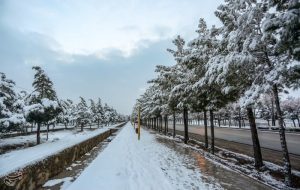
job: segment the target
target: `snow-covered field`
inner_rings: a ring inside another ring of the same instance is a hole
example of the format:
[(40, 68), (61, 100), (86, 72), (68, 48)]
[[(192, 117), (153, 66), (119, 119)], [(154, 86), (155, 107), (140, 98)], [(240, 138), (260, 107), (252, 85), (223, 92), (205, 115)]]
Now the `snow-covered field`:
[[(15, 145), (29, 143), (35, 143), (36, 141), (36, 133), (29, 135), (22, 135), (14, 137), (0, 139), (0, 148), (9, 145)], [(56, 139), (57, 138), (62, 138), (66, 135), (69, 135), (73, 133), (74, 132), (69, 131), (69, 130), (74, 128), (74, 126), (70, 126), (69, 125), (68, 130), (55, 131), (51, 131), (52, 128), (50, 128), (48, 139), (48, 141), (52, 141)], [(42, 132), (41, 135), (41, 141), (44, 142), (46, 141), (46, 132)], [(56, 129), (62, 129), (66, 128), (62, 125), (59, 125), (54, 128)], [(93, 129), (97, 128), (99, 128), (95, 125), (92, 126)], [(85, 129), (89, 129), (91, 127), (85, 127)], [(45, 130), (44, 126), (41, 130)], [(35, 127), (34, 130), (32, 131), (35, 131)], [(80, 130), (80, 128), (77, 129)]]
[[(200, 189), (223, 189), (221, 185), (231, 186), (231, 184), (225, 184), (225, 181), (219, 183), (213, 176), (205, 177), (201, 168), (206, 169), (208, 164), (212, 167), (211, 172), (223, 177), (223, 175), (236, 179), (236, 174), (219, 166), (215, 166), (213, 163), (209, 163), (201, 158), (196, 159), (198, 165), (195, 165), (190, 159), (192, 155), (184, 153), (186, 151), (183, 149), (183, 154), (159, 142), (156, 135), (152, 134), (148, 131), (142, 130), (140, 142), (137, 140), (137, 136), (134, 131), (133, 127), (128, 123), (109, 145), (93, 161), (81, 174), (74, 182), (67, 180), (62, 180), (58, 182), (65, 181), (61, 189), (76, 190), (88, 189), (90, 190), (107, 189), (112, 190), (116, 189), (129, 190), (152, 190), (161, 189), (165, 190)], [(246, 185), (252, 185), (251, 179), (248, 181)]]
[[(0, 176), (2, 176), (9, 173), (24, 167), (30, 164), (43, 159), (49, 156), (65, 149), (88, 139), (98, 135), (116, 126), (117, 125), (113, 125), (109, 127), (100, 128), (93, 131), (89, 131), (79, 132), (67, 130), (63, 131), (51, 132), (49, 136), (49, 140), (41, 144), (35, 146), (13, 151), (0, 155)], [(29, 136), (16, 137), (11, 139), (4, 139), (2, 144), (9, 143), (19, 143), (22, 141), (29, 141), (36, 137), (29, 134)]]
[[(31, 135), (17, 136), (15, 137), (0, 139), (0, 148), (3, 147), (7, 145), (15, 145), (29, 143), (36, 143), (36, 134), (33, 134)], [(48, 141), (51, 142), (58, 138), (59, 139), (63, 138), (68, 135), (73, 134), (73, 132), (68, 130), (61, 130), (63, 131), (49, 132)], [(45, 142), (46, 140), (46, 133), (41, 133), (41, 142)]]

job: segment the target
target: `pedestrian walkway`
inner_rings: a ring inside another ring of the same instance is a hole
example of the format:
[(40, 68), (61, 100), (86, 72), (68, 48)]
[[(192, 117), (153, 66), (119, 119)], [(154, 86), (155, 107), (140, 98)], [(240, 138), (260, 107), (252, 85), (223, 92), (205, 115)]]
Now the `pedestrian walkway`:
[(150, 131), (141, 129), (141, 139), (139, 142), (133, 126), (128, 123), (108, 146), (95, 159), (67, 189), (70, 190), (80, 190), (84, 189), (95, 190), (103, 189), (116, 190), (151, 190), (202, 189), (239, 189), (246, 184), (251, 189), (260, 189), (266, 187), (251, 179), (226, 169), (207, 160), (193, 151), (178, 145), (172, 141), (164, 139), (160, 139)]

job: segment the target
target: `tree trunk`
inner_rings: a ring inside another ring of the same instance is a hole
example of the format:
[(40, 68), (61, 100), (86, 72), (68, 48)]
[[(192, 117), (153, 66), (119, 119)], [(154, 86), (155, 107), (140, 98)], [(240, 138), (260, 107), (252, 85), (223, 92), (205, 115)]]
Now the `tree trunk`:
[(164, 133), (166, 136), (167, 132), (167, 115), (164, 116), (165, 126)]
[(25, 128), (25, 132), (27, 135), (28, 131), (28, 126), (26, 124)]
[(169, 133), (169, 119), (167, 115), (167, 121), (166, 119), (167, 124), (167, 128), (166, 129), (167, 133)]
[(184, 142), (186, 145), (189, 139), (188, 134), (188, 111), (186, 107), (184, 107), (183, 114), (184, 129)]
[(161, 132), (161, 116), (159, 116), (158, 119), (158, 131)]
[(158, 116), (157, 121), (157, 130), (160, 131), (160, 116)]
[(81, 132), (83, 132), (83, 123), (81, 123)]
[(47, 122), (47, 132), (46, 139), (48, 142), (48, 138), (49, 128), (49, 124)]
[(152, 129), (156, 128), (155, 127), (155, 120), (156, 119), (152, 118)]
[(261, 151), (259, 140), (256, 126), (255, 119), (253, 112), (253, 109), (251, 107), (247, 107), (247, 113), (249, 121), (249, 125), (250, 125), (252, 139), (254, 155), (255, 162), (255, 166), (257, 169), (263, 166), (263, 163)]
[(41, 123), (37, 123), (37, 132), (36, 130), (37, 134), (37, 144), (40, 144), (40, 131)]
[(150, 118), (150, 123), (152, 130), (154, 126), (153, 123), (153, 118)]
[(241, 109), (239, 107), (239, 112), (238, 125), (240, 129), (241, 127)]
[(175, 138), (176, 134), (176, 123), (175, 112), (173, 112), (173, 138)]
[(272, 116), (271, 114), (272, 120), (272, 126), (275, 126), (275, 119), (274, 106), (274, 101), (272, 97), (271, 104), (272, 102), (271, 108), (271, 112)]
[(160, 119), (160, 132), (163, 132), (163, 118), (161, 114)]
[(207, 127), (207, 112), (208, 111), (204, 110), (204, 128), (205, 132), (204, 130), (205, 134), (205, 148), (208, 148), (208, 142)]
[(292, 180), (291, 167), (288, 150), (285, 135), (285, 129), (283, 123), (283, 118), (280, 106), (278, 91), (277, 85), (273, 85), (273, 89), (274, 97), (275, 104), (278, 117), (279, 127), (279, 132), (281, 144), (283, 155), (284, 167), (285, 183), (287, 186), (291, 186), (292, 184)]
[(155, 128), (155, 118), (152, 118), (152, 124), (154, 130)]
[(294, 119), (292, 119), (292, 120), (294, 127), (295, 128), (296, 128), (296, 124)]
[(211, 127), (210, 125), (211, 129), (211, 153), (214, 154), (214, 124), (213, 119), (214, 121), (213, 116), (213, 110), (208, 111), (210, 112), (210, 123)]

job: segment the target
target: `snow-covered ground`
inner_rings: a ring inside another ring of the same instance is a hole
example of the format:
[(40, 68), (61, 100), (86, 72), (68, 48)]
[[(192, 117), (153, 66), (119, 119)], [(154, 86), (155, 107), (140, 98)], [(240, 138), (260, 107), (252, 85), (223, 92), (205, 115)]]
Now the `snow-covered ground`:
[[(29, 143), (36, 143), (36, 134), (33, 134), (31, 135), (17, 136), (15, 137), (0, 139), (0, 148), (5, 146), (8, 145), (13, 145)], [(59, 139), (64, 138), (64, 136), (69, 136), (67, 135), (73, 134), (73, 132), (68, 130), (61, 130), (63, 131), (49, 132), (48, 137), (48, 141), (50, 142), (58, 138)], [(46, 141), (46, 133), (41, 133), (41, 141), (44, 142)]]
[[(113, 126), (101, 128), (91, 131), (77, 132), (68, 130), (55, 132), (51, 133), (48, 141), (41, 144), (35, 146), (13, 151), (11, 152), (0, 155), (0, 176), (2, 176), (9, 173), (24, 167), (30, 164), (43, 159), (51, 155), (61, 151), (65, 149), (88, 139), (98, 135), (116, 126), (117, 125), (113, 125)], [(18, 138), (11, 141), (19, 142), (25, 140), (23, 139)], [(26, 141), (32, 138), (30, 134), (26, 140), (27, 135), (25, 138)]]
[[(58, 123), (60, 124), (56, 124), (55, 127), (52, 125), (49, 126), (49, 131), (58, 129), (64, 129), (66, 128), (64, 124)], [(35, 132), (37, 130), (37, 126), (36, 125), (33, 127), (27, 127), (27, 132)], [(4, 133), (7, 134), (21, 134), (24, 132), (20, 131), (11, 131), (13, 132)], [(105, 126), (101, 124), (99, 127), (98, 126), (98, 125), (94, 123), (95, 124), (92, 124), (91, 128), (95, 128), (103, 127)], [(45, 131), (47, 130), (47, 126), (43, 125), (43, 127), (42, 125), (40, 129), (41, 131)], [(68, 125), (67, 128), (67, 129), (72, 129), (76, 126), (72, 125)], [(83, 127), (86, 128), (90, 128), (90, 126), (85, 126), (87, 127)], [(77, 128), (80, 129), (80, 127)]]
[[(62, 124), (57, 124), (57, 126), (56, 124), (54, 128), (53, 125), (50, 125), (49, 128), (50, 132), (52, 129), (63, 129), (66, 127)], [(27, 127), (27, 131), (30, 132), (35, 132), (37, 130), (37, 126), (33, 126), (35, 127)], [(23, 132), (20, 131), (11, 131), (13, 132), (4, 133), (7, 134), (19, 134)], [(43, 125), (43, 127), (42, 125), (40, 129), (41, 131), (45, 131), (47, 130), (47, 126)], [(74, 125), (68, 125), (67, 128), (74, 128)]]
[[(150, 190), (163, 189), (161, 190), (203, 189), (223, 189), (224, 185), (230, 189), (244, 189), (242, 185), (246, 185), (250, 189), (258, 189), (263, 187), (256, 184), (256, 182), (249, 179), (244, 176), (240, 176), (236, 173), (226, 169), (221, 166), (210, 163), (201, 156), (196, 155), (194, 151), (187, 152), (189, 150), (175, 144), (167, 145), (157, 139), (157, 135), (153, 134), (146, 130), (142, 130), (140, 142), (137, 140), (137, 136), (134, 131), (133, 127), (128, 123), (110, 144), (93, 161), (81, 174), (74, 182), (67, 180), (61, 180), (58, 182), (66, 181), (60, 189), (77, 190), (87, 189), (91, 190), (102, 189), (117, 190), (121, 189), (126, 190)], [(223, 180), (215, 179), (214, 175), (224, 178)], [(205, 177), (205, 173), (211, 173)], [(230, 184), (235, 182), (237, 186)], [(241, 179), (245, 180), (238, 184)], [(178, 147), (180, 151), (176, 150)]]
[[(0, 139), (0, 148), (9, 145), (15, 145), (29, 143), (35, 143), (36, 141), (36, 133), (29, 135), (22, 135), (14, 137)], [(47, 141), (51, 141), (57, 138), (62, 138), (66, 135), (69, 135), (73, 133), (73, 132), (67, 130), (55, 131), (51, 131), (52, 128), (51, 127), (48, 135), (49, 140)], [(41, 142), (46, 141), (46, 132), (42, 132), (41, 135)], [(65, 127), (61, 125), (59, 125), (54, 128), (56, 129), (64, 129)], [(92, 127), (93, 129), (98, 128), (97, 126), (93, 125)], [(72, 129), (75, 127), (73, 126), (69, 126), (68, 129)], [(91, 127), (86, 127), (83, 129), (88, 129)], [(44, 130), (44, 128), (41, 129)], [(80, 130), (80, 128), (77, 129)]]

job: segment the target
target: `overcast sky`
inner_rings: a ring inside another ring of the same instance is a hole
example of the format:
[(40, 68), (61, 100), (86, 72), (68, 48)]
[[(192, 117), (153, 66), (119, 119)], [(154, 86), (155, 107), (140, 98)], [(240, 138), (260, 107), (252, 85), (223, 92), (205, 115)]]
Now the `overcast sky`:
[(6, 73), (7, 77), (16, 81), (17, 88), (32, 91), (31, 85), (33, 78), (32, 66), (39, 65), (44, 69), (54, 83), (59, 98), (69, 98), (76, 101), (80, 95), (86, 98), (95, 98), (99, 97), (122, 113), (129, 114), (136, 99), (143, 91), (147, 85), (147, 81), (155, 76), (154, 69), (157, 64), (169, 65), (174, 64), (172, 57), (167, 53), (166, 48), (173, 48), (171, 41), (176, 35), (180, 34), (186, 39), (190, 39), (195, 36), (195, 32), (199, 18), (203, 16), (209, 25), (216, 25), (220, 24), (214, 13), (221, 0), (90, 0), (53, 0), (49, 1), (43, 0), (28, 0), (24, 1), (16, 0), (0, 0), (0, 72)]

